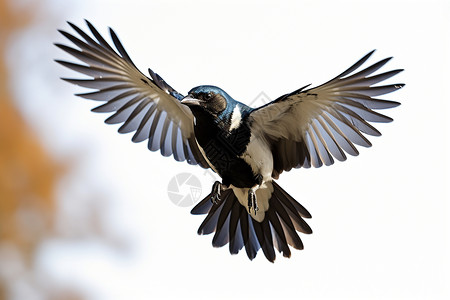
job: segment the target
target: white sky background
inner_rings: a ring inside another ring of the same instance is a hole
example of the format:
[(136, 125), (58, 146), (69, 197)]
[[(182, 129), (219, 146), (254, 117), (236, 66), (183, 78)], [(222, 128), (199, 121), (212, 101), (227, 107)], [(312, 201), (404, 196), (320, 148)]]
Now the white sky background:
[[(62, 218), (82, 223), (85, 217), (87, 201), (92, 205), (97, 199), (85, 194), (87, 190), (97, 190), (108, 196), (102, 203), (104, 230), (125, 244), (123, 251), (114, 250), (97, 241), (49, 241), (38, 254), (38, 264), (50, 286), (54, 282), (80, 287), (93, 299), (233, 298), (252, 299), (272, 298), (333, 299), (447, 299), (450, 263), (449, 259), (448, 152), (449, 123), (447, 119), (449, 70), (450, 5), (447, 1), (210, 1), (49, 1), (42, 11), (50, 11), (61, 19), (57, 25), (38, 20), (33, 30), (22, 34), (9, 54), (13, 58), (19, 52), (23, 60), (14, 62), (14, 85), (20, 108), (53, 153), (63, 161), (77, 151), (85, 153), (76, 170), (61, 183), (58, 193)], [(309, 236), (301, 235), (306, 250), (293, 250), (290, 260), (278, 255), (275, 265), (267, 262), (261, 251), (251, 263), (243, 250), (238, 256), (230, 256), (227, 247), (216, 249), (211, 246), (212, 236), (197, 236), (196, 231), (204, 216), (190, 216), (190, 208), (180, 208), (169, 202), (166, 185), (175, 174), (190, 171), (202, 181), (203, 197), (210, 191), (211, 179), (203, 170), (148, 151), (145, 144), (132, 144), (130, 135), (118, 135), (116, 127), (103, 124), (106, 115), (93, 114), (89, 111), (96, 103), (80, 99), (72, 94), (87, 91), (63, 82), (57, 78), (78, 75), (56, 65), (51, 58), (69, 58), (53, 46), (53, 42), (69, 43), (56, 33), (56, 28), (70, 30), (63, 20), (68, 19), (84, 29), (83, 18), (89, 19), (105, 37), (107, 25), (113, 27), (136, 65), (145, 72), (149, 66), (182, 94), (200, 84), (213, 84), (221, 87), (237, 100), (249, 104), (262, 90), (272, 99), (310, 83), (317, 86), (340, 73), (372, 49), (378, 49), (371, 59), (372, 63), (389, 56), (395, 56), (381, 71), (404, 68), (390, 83), (406, 83), (405, 88), (383, 98), (401, 101), (402, 106), (385, 112), (395, 120), (389, 124), (375, 124), (384, 136), (371, 139), (373, 148), (359, 148), (360, 156), (319, 169), (301, 169), (282, 174), (279, 183), (313, 214), (308, 222), (315, 233)], [(52, 41), (43, 33), (52, 31)]]

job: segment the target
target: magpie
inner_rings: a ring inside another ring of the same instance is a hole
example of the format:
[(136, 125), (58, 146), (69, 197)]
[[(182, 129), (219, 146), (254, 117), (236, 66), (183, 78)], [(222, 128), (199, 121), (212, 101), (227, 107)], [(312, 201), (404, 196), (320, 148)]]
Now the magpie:
[(275, 182), (281, 173), (296, 168), (307, 168), (333, 165), (335, 159), (342, 161), (346, 160), (346, 153), (356, 157), (359, 153), (354, 144), (370, 148), (371, 144), (364, 134), (374, 136), (382, 134), (368, 122), (392, 122), (391, 118), (375, 111), (395, 107), (401, 103), (374, 97), (392, 92), (402, 88), (404, 84), (375, 85), (403, 71), (399, 69), (376, 74), (392, 57), (362, 68), (374, 51), (368, 53), (345, 71), (324, 84), (311, 88), (307, 85), (260, 107), (252, 108), (236, 100), (219, 87), (208, 85), (199, 86), (192, 89), (184, 97), (149, 68), (149, 77), (140, 72), (130, 58), (114, 31), (110, 27), (109, 32), (116, 50), (103, 38), (90, 22), (85, 20), (91, 35), (69, 22), (70, 26), (79, 36), (59, 30), (73, 45), (69, 46), (57, 43), (55, 45), (80, 61), (80, 64), (56, 59), (59, 64), (90, 77), (81, 79), (61, 78), (65, 81), (94, 91), (75, 95), (89, 99), (103, 102), (94, 108), (93, 112), (115, 112), (104, 121), (108, 124), (120, 124), (119, 133), (135, 132), (131, 141), (136, 142), (147, 140), (149, 151), (160, 151), (163, 156), (173, 156), (175, 160), (211, 169), (221, 177), (222, 181), (215, 182), (210, 193), (192, 209), (191, 214), (207, 214), (198, 230), (199, 234), (214, 234), (212, 244), (216, 247), (229, 246), (230, 254), (236, 254), (244, 248), (250, 260), (254, 259), (261, 248), (267, 260), (273, 262), (276, 256), (275, 249), (285, 257), (291, 257), (290, 247), (303, 250), (303, 244), (297, 232), (308, 234), (313, 232), (304, 219), (312, 217), (308, 211)]

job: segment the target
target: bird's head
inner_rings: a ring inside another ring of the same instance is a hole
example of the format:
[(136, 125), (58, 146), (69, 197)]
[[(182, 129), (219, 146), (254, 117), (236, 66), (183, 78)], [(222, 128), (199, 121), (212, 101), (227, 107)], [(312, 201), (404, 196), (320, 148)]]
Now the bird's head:
[(223, 112), (227, 108), (228, 104), (230, 104), (234, 101), (226, 92), (219, 88), (214, 86), (204, 85), (193, 88), (189, 91), (188, 96), (182, 99), (181, 103), (188, 106), (195, 115), (199, 113), (207, 113), (214, 116), (217, 116)]

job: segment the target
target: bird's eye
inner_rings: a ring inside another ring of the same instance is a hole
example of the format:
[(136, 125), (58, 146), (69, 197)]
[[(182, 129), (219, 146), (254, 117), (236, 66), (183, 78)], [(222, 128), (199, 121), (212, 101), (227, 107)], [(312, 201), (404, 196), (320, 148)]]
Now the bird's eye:
[(210, 100), (213, 96), (214, 95), (210, 92), (206, 93), (208, 94), (205, 94), (205, 100)]

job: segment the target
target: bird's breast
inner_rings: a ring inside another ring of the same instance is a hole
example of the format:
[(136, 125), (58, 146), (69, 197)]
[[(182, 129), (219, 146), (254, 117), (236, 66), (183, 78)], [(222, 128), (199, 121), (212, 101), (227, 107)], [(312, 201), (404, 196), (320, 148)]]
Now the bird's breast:
[(212, 169), (222, 177), (224, 185), (232, 184), (238, 187), (253, 187), (258, 180), (257, 175), (260, 173), (254, 173), (251, 165), (243, 158), (247, 149), (250, 142), (251, 135), (249, 126), (245, 123), (241, 123), (241, 125), (230, 132), (213, 123), (206, 124), (197, 122), (195, 126), (195, 132), (198, 144), (202, 152), (206, 157)]

